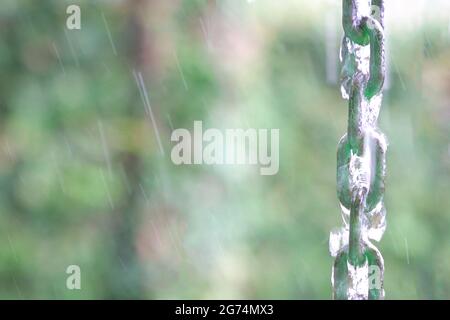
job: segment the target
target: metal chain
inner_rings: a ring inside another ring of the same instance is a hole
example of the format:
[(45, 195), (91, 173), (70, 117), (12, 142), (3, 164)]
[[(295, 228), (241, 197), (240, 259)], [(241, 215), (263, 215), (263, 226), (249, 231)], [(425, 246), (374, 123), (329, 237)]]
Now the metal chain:
[(369, 240), (380, 241), (386, 226), (384, 201), (385, 159), (387, 144), (385, 137), (377, 128), (377, 121), (382, 99), (382, 90), (385, 76), (384, 23), (384, 0), (343, 0), (343, 26), (345, 33), (342, 44), (341, 53), (342, 69), (341, 76), (343, 97), (349, 100), (348, 130), (339, 142), (337, 154), (337, 192), (341, 207), (344, 226), (340, 229), (330, 232), (330, 251), (335, 260), (332, 272), (333, 299), (384, 299), (383, 275), (384, 271), (384, 261), (379, 251)]

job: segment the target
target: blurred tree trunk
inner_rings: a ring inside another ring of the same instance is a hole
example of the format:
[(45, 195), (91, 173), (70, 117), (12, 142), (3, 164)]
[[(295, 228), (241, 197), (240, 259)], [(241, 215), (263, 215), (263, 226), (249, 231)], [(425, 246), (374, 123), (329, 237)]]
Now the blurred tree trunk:
[[(123, 168), (125, 176), (130, 187), (123, 203), (114, 210), (113, 225), (113, 257), (115, 270), (110, 273), (111, 278), (109, 282), (111, 286), (108, 293), (112, 299), (151, 299), (151, 294), (145, 287), (144, 272), (138, 258), (136, 246), (136, 236), (140, 218), (141, 209), (140, 205), (142, 193), (142, 179), (146, 171), (143, 164), (142, 150), (124, 152), (119, 158), (119, 165)], [(152, 40), (145, 28), (145, 22), (140, 15), (152, 5), (152, 1), (130, 0), (126, 3), (128, 14), (128, 28), (125, 41), (130, 68), (143, 74), (156, 63), (148, 45)], [(131, 90), (128, 111), (124, 116), (132, 118), (137, 124), (142, 118), (143, 109), (136, 108), (143, 103), (139, 98), (138, 88), (136, 84), (136, 91)]]

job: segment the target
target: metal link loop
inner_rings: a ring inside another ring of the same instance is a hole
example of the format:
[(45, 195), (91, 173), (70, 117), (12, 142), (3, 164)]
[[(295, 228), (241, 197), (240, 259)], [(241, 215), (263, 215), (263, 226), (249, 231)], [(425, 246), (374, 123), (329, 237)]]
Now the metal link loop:
[[(337, 191), (343, 214), (344, 226), (339, 232), (330, 234), (330, 250), (332, 255), (336, 257), (332, 272), (333, 294), (334, 299), (384, 299), (383, 277), (384, 269), (383, 258), (378, 250), (369, 240), (380, 240), (385, 228), (385, 211), (383, 198), (384, 194), (386, 139), (376, 126), (376, 122), (381, 103), (385, 72), (384, 0), (343, 0), (343, 28), (345, 33), (341, 55), (343, 64), (342, 81), (343, 97), (349, 99), (348, 131), (339, 142), (337, 156)], [(362, 15), (362, 4), (371, 9), (376, 6), (379, 17), (370, 17), (371, 12)]]

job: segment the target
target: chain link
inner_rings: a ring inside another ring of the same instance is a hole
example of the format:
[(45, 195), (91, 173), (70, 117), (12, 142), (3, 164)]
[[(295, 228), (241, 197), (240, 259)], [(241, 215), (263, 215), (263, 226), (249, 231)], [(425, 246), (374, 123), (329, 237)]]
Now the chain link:
[(377, 128), (377, 121), (382, 99), (382, 90), (385, 76), (384, 21), (384, 0), (343, 0), (343, 27), (345, 34), (343, 39), (341, 51), (342, 71), (341, 76), (343, 97), (349, 100), (348, 128), (346, 133), (339, 142), (337, 154), (337, 192), (342, 211), (344, 227), (331, 233), (330, 238), (330, 252), (335, 258), (332, 274), (333, 299), (384, 299), (383, 275), (384, 271), (384, 261), (379, 251), (369, 240), (380, 241), (386, 226), (384, 202), (385, 158), (387, 143), (385, 137)]

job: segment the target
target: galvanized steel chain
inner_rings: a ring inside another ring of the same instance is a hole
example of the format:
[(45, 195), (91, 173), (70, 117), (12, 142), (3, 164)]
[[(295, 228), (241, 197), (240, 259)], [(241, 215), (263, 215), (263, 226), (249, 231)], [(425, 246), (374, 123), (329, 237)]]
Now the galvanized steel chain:
[(337, 154), (337, 192), (341, 207), (344, 226), (330, 233), (330, 252), (335, 258), (332, 274), (333, 299), (384, 299), (383, 275), (384, 271), (384, 261), (379, 251), (369, 240), (380, 241), (386, 226), (384, 200), (385, 158), (387, 143), (385, 137), (377, 128), (377, 121), (382, 99), (382, 92), (385, 76), (384, 0), (343, 0), (343, 26), (345, 33), (342, 44), (341, 53), (342, 68), (341, 77), (342, 85), (341, 89), (343, 97), (349, 100), (348, 130), (339, 142)]

